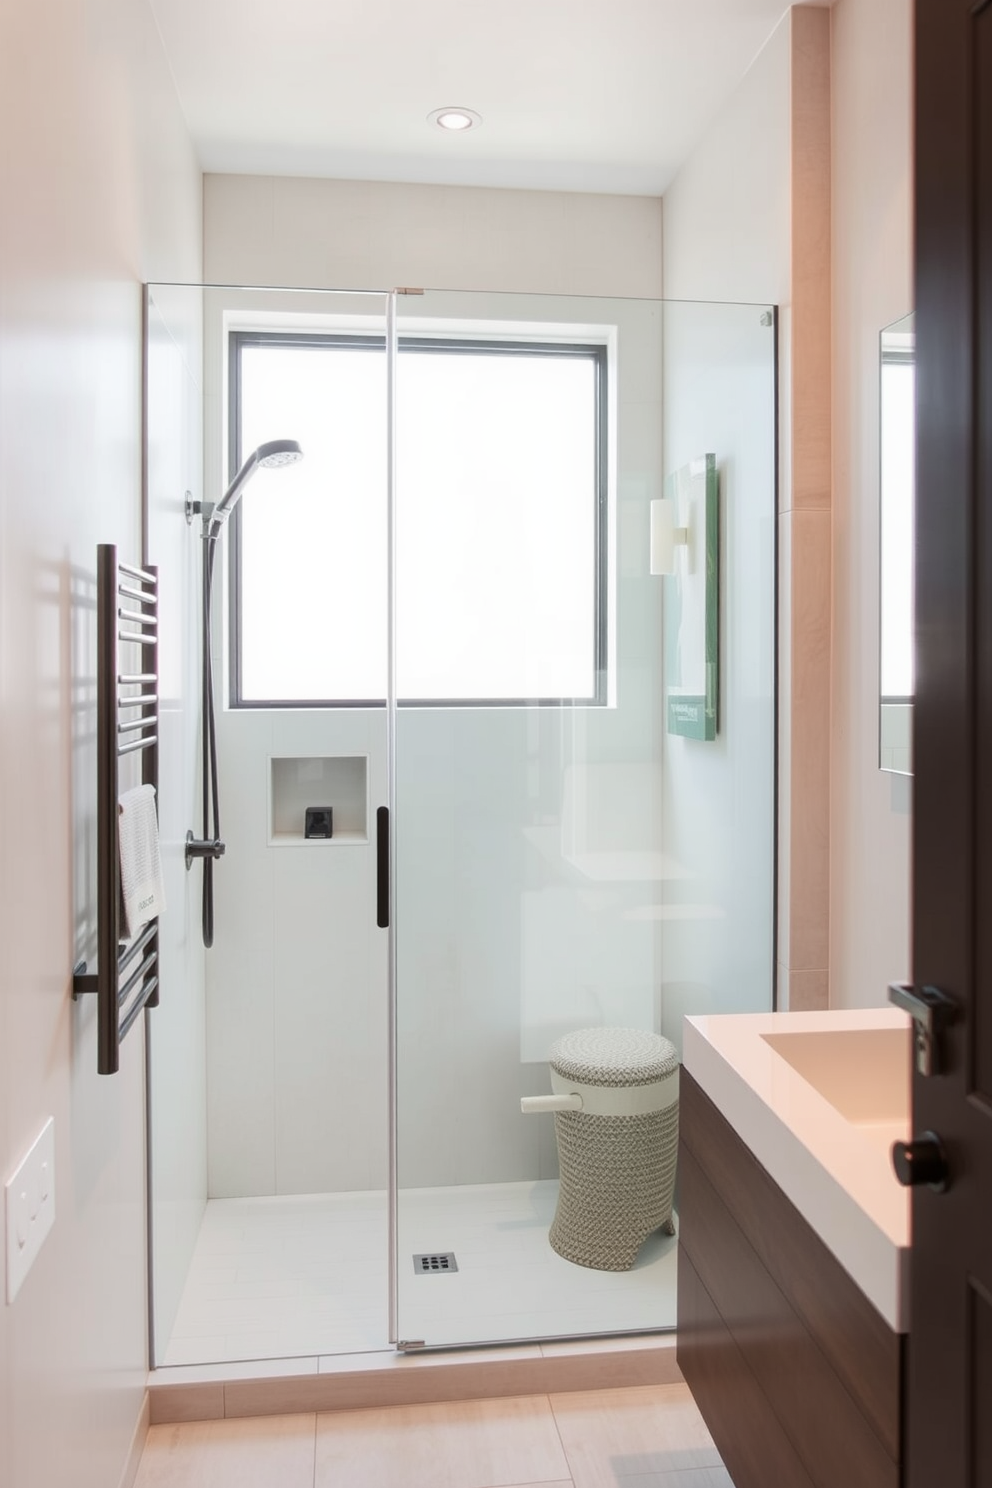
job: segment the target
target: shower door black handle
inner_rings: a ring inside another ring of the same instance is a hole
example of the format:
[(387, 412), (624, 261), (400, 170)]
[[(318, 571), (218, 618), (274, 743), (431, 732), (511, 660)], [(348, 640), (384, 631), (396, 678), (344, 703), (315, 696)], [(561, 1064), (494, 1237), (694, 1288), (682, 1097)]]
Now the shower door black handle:
[(390, 921), (390, 872), (389, 855), (390, 849), (389, 826), (389, 809), (381, 805), (377, 810), (376, 832), (377, 840), (377, 927), (388, 928)]

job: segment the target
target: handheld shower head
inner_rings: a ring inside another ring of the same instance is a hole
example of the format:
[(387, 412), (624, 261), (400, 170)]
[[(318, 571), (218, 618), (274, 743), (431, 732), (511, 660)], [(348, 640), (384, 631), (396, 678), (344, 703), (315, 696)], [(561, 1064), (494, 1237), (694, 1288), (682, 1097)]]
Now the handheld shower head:
[(275, 468), (299, 461), (304, 456), (298, 441), (287, 439), (270, 441), (262, 444), (245, 460), (221, 499), (210, 513), (206, 536), (216, 538), (240, 497), (246, 484), (258, 468)]
[(260, 467), (273, 468), (296, 462), (302, 458), (302, 449), (296, 440), (275, 440), (261, 444), (243, 463), (221, 499), (215, 506), (192, 501), (190, 493), (186, 492), (186, 520), (191, 523), (194, 515), (199, 514), (202, 521), (202, 691), (203, 702), (201, 750), (203, 793), (203, 830), (201, 839), (193, 839), (192, 833), (187, 834), (186, 868), (198, 857), (203, 859), (202, 933), (204, 946), (208, 949), (213, 943), (213, 863), (226, 849), (220, 833), (217, 756), (213, 688), (211, 627), (211, 601), (213, 573), (219, 534), (253, 474)]
[(294, 440), (274, 440), (261, 445), (255, 453), (259, 465), (268, 468), (274, 468), (297, 462), (302, 458), (302, 450), (298, 442)]

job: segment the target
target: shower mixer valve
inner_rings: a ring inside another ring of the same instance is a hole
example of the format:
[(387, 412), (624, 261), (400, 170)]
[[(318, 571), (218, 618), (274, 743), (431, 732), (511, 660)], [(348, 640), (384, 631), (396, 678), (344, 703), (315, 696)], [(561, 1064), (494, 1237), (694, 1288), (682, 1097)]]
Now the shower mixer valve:
[(187, 832), (185, 844), (185, 863), (187, 871), (191, 869), (193, 861), (199, 859), (218, 859), (225, 853), (226, 845), (221, 839), (209, 840), (195, 839), (191, 830)]

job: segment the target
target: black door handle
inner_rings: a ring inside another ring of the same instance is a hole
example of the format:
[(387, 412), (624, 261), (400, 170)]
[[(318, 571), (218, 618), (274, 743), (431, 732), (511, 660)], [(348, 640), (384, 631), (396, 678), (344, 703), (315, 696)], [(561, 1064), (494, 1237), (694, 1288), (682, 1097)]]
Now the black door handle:
[(907, 1143), (896, 1141), (891, 1150), (892, 1162), (899, 1182), (904, 1186), (915, 1186), (926, 1184), (937, 1193), (947, 1189), (949, 1172), (946, 1154), (942, 1141), (936, 1133), (928, 1131), (921, 1137)]
[(888, 988), (889, 1001), (909, 1013), (913, 1020), (913, 1040), (917, 1073), (924, 1076), (931, 1076), (942, 1072), (942, 1066), (940, 1042), (944, 1029), (953, 1022), (956, 1010), (954, 1002), (935, 986), (919, 987), (904, 983), (892, 983)]
[(377, 849), (377, 927), (382, 928), (389, 928), (390, 917), (389, 808), (382, 806), (377, 809), (376, 831)]

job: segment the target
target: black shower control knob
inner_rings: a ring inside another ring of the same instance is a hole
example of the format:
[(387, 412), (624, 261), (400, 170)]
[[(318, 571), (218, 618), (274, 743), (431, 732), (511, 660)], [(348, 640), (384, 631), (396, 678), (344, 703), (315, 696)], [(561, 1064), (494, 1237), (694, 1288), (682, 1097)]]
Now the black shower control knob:
[(948, 1167), (945, 1149), (938, 1135), (928, 1131), (921, 1137), (909, 1142), (894, 1142), (892, 1149), (892, 1162), (899, 1182), (905, 1186), (917, 1186), (925, 1184), (936, 1191), (942, 1191), (947, 1187)]

